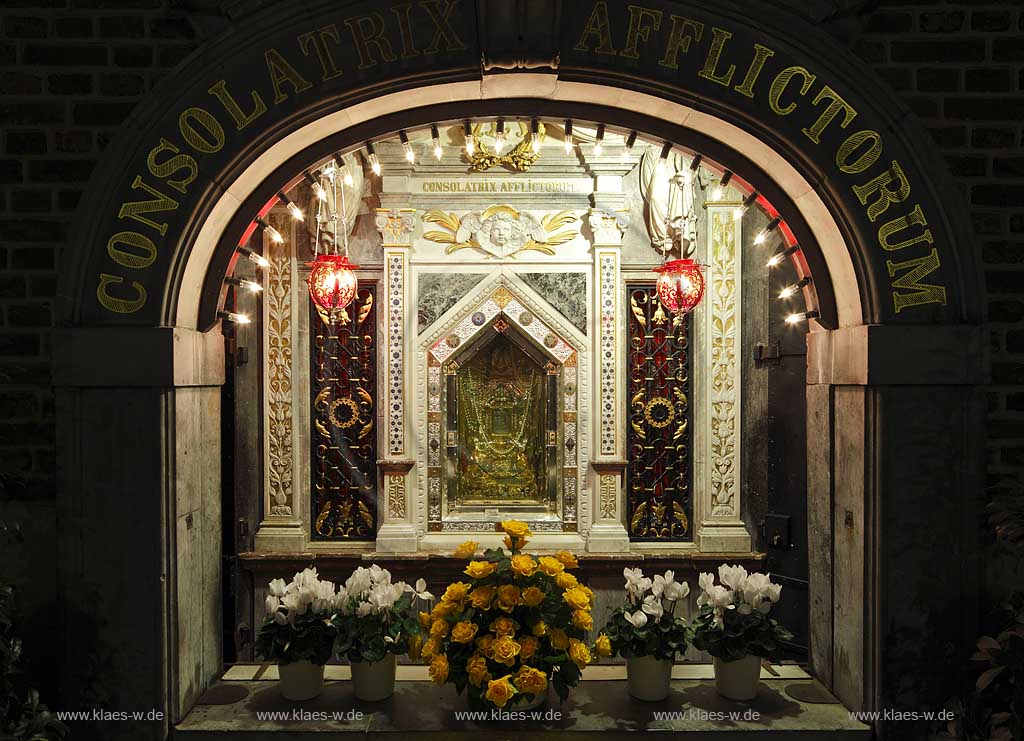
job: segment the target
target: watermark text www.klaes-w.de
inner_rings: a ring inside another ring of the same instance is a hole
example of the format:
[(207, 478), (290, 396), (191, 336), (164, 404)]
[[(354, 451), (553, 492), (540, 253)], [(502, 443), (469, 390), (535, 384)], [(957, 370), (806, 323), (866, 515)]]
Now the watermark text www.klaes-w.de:
[(539, 709), (530, 711), (522, 710), (515, 710), (509, 711), (495, 708), (490, 710), (472, 711), (455, 711), (454, 716), (457, 721), (534, 721), (538, 722), (557, 721), (562, 720), (562, 711), (551, 708), (544, 710)]
[(148, 721), (156, 722), (164, 720), (164, 712), (156, 709), (135, 711), (117, 711), (100, 708), (94, 708), (89, 710), (71, 711), (56, 711), (57, 719), (63, 722), (87, 722), (122, 722), (133, 721), (137, 722)]
[(652, 711), (652, 718), (656, 721), (682, 721), (715, 722), (736, 722), (741, 721), (756, 722), (760, 720), (761, 715), (759, 711), (749, 708), (743, 710), (727, 711), (711, 711), (699, 708), (688, 708), (684, 710), (672, 711)]
[(874, 722), (927, 721), (947, 722), (955, 719), (956, 715), (952, 710), (944, 709), (936, 711), (913, 711), (894, 709), (893, 708), (875, 711), (848, 711), (849, 719), (869, 724)]

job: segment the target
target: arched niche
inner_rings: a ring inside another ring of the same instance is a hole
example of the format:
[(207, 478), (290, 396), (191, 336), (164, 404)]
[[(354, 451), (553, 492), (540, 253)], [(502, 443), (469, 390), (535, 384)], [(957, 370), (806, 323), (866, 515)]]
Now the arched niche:
[[(970, 634), (956, 604), (971, 597), (975, 580), (971, 504), (977, 481), (981, 403), (974, 387), (986, 377), (982, 298), (975, 251), (963, 211), (926, 132), (871, 73), (817, 30), (788, 12), (741, 3), (649, 2), (641, 6), (612, 0), (569, 4), (517, 40), (503, 40), (490, 3), (281, 3), (262, 8), (195, 53), (135, 110), (94, 175), (78, 213), (61, 280), (63, 328), (56, 333), (63, 599), (69, 620), (67, 664), (62, 673), (69, 703), (86, 699), (75, 687), (106, 691), (118, 707), (163, 707), (171, 724), (186, 712), (220, 669), (220, 388), (225, 374), (220, 332), (202, 326), (204, 290), (225, 271), (254, 217), (283, 184), (271, 176), (299, 172), (318, 155), (440, 116), (492, 115), (530, 101), (542, 115), (571, 115), (586, 109), (678, 140), (698, 141), (748, 167), (743, 176), (787, 208), (821, 258), (817, 277), (830, 285), (835, 314), (808, 337), (809, 521), (816, 561), (812, 574), (812, 659), (816, 673), (849, 707), (871, 709), (909, 702), (900, 672), (939, 675), (900, 646), (900, 630)], [(163, 738), (166, 729), (122, 725), (125, 738)], [(114, 602), (140, 606), (114, 614), (100, 605)]]

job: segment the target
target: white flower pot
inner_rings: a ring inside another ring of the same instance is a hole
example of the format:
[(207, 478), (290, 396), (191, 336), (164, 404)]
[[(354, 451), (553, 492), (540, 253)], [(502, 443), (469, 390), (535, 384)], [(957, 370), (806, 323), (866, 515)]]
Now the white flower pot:
[(760, 673), (761, 657), (749, 655), (734, 661), (725, 661), (719, 658), (714, 658), (715, 682), (716, 690), (722, 696), (733, 700), (746, 701), (756, 698)]
[(645, 701), (661, 701), (668, 697), (670, 689), (670, 684), (673, 661), (668, 659), (658, 659), (652, 656), (627, 658), (627, 673), (628, 693), (634, 698)]
[(375, 662), (355, 662), (350, 665), (354, 692), (357, 699), (369, 702), (379, 701), (390, 697), (394, 692), (396, 668), (396, 654), (389, 653), (382, 660)]
[(323, 685), (324, 665), (311, 663), (307, 659), (279, 665), (279, 688), (282, 695), (285, 699), (293, 701), (302, 701), (311, 699), (316, 697), (321, 693)]

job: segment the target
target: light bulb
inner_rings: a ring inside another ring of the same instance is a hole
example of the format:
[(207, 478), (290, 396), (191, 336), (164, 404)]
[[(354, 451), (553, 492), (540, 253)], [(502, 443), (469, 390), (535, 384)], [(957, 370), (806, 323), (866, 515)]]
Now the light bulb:
[(465, 147), (468, 156), (472, 157), (475, 152), (475, 148), (473, 140), (471, 138), (466, 140)]
[(766, 266), (770, 268), (774, 267), (782, 263), (784, 259), (784, 252), (779, 252), (774, 255), (766, 262)]
[(566, 154), (570, 154), (573, 147), (573, 123), (571, 119), (566, 119), (564, 126), (564, 150)]
[(713, 200), (719, 201), (723, 199), (726, 192), (726, 188), (729, 184), (733, 174), (730, 170), (726, 170), (718, 184), (716, 186), (713, 193)]
[(280, 244), (284, 242), (284, 239), (280, 232), (266, 222), (266, 220), (261, 217), (257, 217), (255, 221), (258, 225), (262, 227), (266, 235), (274, 242)]
[(289, 202), (287, 205), (287, 209), (293, 218), (298, 221), (303, 221), (303, 215), (299, 207), (295, 203)]
[(243, 252), (253, 263), (262, 268), (266, 268), (270, 266), (269, 261), (263, 256), (247, 247), (243, 247), (239, 246), (239, 251)]
[(815, 318), (819, 316), (819, 311), (809, 311), (806, 312), (790, 314), (785, 320), (787, 324), (794, 325), (812, 318)]
[(410, 143), (406, 142), (403, 146), (405, 152), (405, 156), (406, 160), (410, 163), (415, 163), (415, 155)]
[(322, 201), (327, 201), (327, 193), (321, 183), (315, 182), (312, 187), (314, 193), (317, 198)]
[(256, 282), (245, 279), (240, 280), (240, 287), (244, 288), (252, 293), (259, 293), (263, 291), (263, 286)]
[(541, 149), (541, 142), (538, 136), (534, 136), (532, 140), (531, 146), (532, 150), (535, 154), (539, 154)]
[(378, 159), (376, 154), (369, 154), (369, 160), (371, 168), (375, 175), (380, 176), (382, 171), (381, 165)]
[(623, 164), (627, 163), (634, 147), (637, 136), (637, 131), (631, 131), (625, 141), (624, 149), (622, 153), (621, 160)]
[(239, 324), (249, 324), (251, 320), (247, 315), (233, 312), (222, 311), (218, 313), (218, 316), (231, 322)]
[(595, 156), (600, 156), (603, 151), (603, 142), (605, 130), (604, 124), (599, 124), (597, 128), (594, 147), (593, 150)]
[(531, 120), (531, 147), (534, 154), (539, 154), (541, 149), (541, 143), (539, 133), (539, 120), (535, 118)]
[(342, 178), (345, 185), (349, 186), (353, 186), (353, 177), (346, 164), (346, 166), (342, 170)]
[(754, 244), (760, 244), (764, 242), (770, 234), (772, 232), (776, 229), (781, 222), (781, 217), (776, 216), (768, 225), (758, 232), (754, 239)]
[(443, 151), (439, 135), (439, 131), (437, 125), (432, 125), (431, 128), (432, 145), (434, 154), (437, 160), (441, 160), (443, 155)]
[(780, 291), (778, 298), (785, 299), (790, 297), (794, 295), (798, 290), (795, 285), (789, 285)]
[(472, 124), (469, 120), (465, 120), (463, 124), (463, 129), (465, 144), (465, 150), (468, 157), (472, 158), (475, 151), (475, 146), (473, 140)]

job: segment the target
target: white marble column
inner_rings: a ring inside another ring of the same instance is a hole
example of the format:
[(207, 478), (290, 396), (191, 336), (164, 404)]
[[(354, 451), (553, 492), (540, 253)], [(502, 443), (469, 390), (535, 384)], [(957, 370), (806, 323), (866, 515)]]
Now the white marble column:
[(702, 426), (698, 459), (703, 462), (699, 477), (696, 543), (702, 552), (750, 552), (751, 538), (741, 518), (741, 363), (741, 220), (734, 218), (736, 203), (708, 203), (708, 230), (706, 265), (707, 290), (697, 320), (703, 322), (704, 342), (708, 348), (702, 368), (697, 376), (705, 402), (698, 407), (708, 411), (699, 422)]
[(587, 551), (610, 553), (628, 552), (630, 546), (628, 534), (624, 526), (625, 510), (623, 475), (625, 470), (624, 431), (625, 390), (622, 308), (620, 261), (622, 232), (626, 223), (625, 213), (592, 210), (588, 218), (593, 235), (595, 302), (594, 312), (597, 318), (596, 364), (598, 406), (596, 454), (592, 460), (591, 495), (592, 522), (587, 543)]
[(281, 244), (264, 237), (263, 252), (269, 263), (265, 275), (266, 285), (262, 303), (262, 323), (265, 347), (263, 372), (264, 460), (264, 495), (263, 516), (254, 538), (254, 546), (257, 551), (272, 552), (288, 552), (303, 551), (307, 541), (307, 527), (302, 514), (303, 498), (297, 497), (294, 454), (295, 446), (295, 429), (293, 413), (293, 357), (295, 318), (295, 297), (300, 289), (292, 255), (294, 235), (291, 225), (277, 214), (270, 214), (270, 224), (289, 237)]
[(407, 358), (412, 356), (408, 327), (415, 314), (409, 311), (409, 256), (415, 208), (378, 208), (375, 225), (381, 234), (384, 253), (385, 302), (384, 319), (385, 355), (386, 359), (384, 393), (379, 395), (384, 401), (382, 427), (384, 431), (383, 454), (378, 462), (382, 475), (382, 505), (378, 507), (379, 524), (376, 542), (377, 552), (416, 552), (418, 543), (412, 495), (414, 488), (410, 473), (413, 466), (409, 451), (406, 398), (409, 386)]

